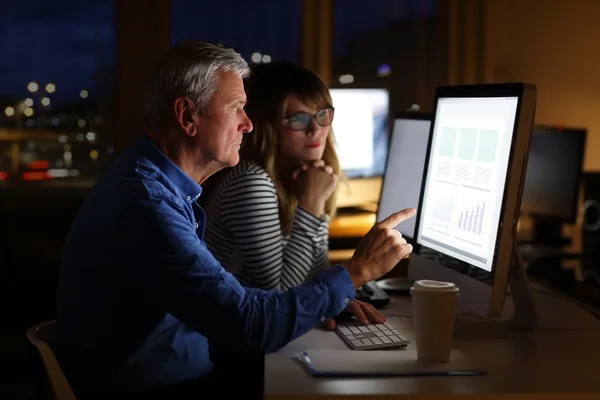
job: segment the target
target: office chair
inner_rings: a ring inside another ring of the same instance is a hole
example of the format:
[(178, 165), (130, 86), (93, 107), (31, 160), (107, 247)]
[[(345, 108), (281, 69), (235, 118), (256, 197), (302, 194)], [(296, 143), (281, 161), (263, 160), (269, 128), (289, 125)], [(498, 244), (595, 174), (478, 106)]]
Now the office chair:
[(56, 358), (52, 349), (52, 345), (55, 337), (55, 321), (47, 321), (31, 327), (26, 333), (27, 338), (37, 349), (41, 356), (48, 376), (55, 396), (57, 400), (77, 400)]

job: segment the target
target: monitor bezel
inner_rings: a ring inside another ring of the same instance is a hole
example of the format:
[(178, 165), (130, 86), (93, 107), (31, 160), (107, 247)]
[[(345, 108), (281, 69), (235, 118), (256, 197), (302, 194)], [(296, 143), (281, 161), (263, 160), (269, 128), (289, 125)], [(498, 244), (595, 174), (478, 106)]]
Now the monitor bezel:
[(573, 187), (569, 188), (569, 193), (573, 194), (569, 216), (559, 216), (552, 214), (530, 210), (523, 210), (522, 206), (519, 214), (537, 220), (553, 221), (570, 224), (575, 223), (578, 216), (578, 210), (579, 190), (584, 172), (583, 172), (585, 152), (588, 133), (586, 128), (570, 126), (563, 126), (540, 125), (536, 124), (533, 128), (532, 135), (532, 141), (535, 134), (544, 134), (581, 135), (581, 146), (577, 155), (579, 168), (577, 174)]
[[(429, 112), (413, 111), (404, 111), (402, 112), (398, 112), (394, 114), (394, 118), (388, 141), (388, 151), (386, 157), (384, 173), (382, 179), (379, 195), (379, 201), (381, 201), (386, 179), (386, 173), (388, 168), (390, 157), (390, 150), (392, 147), (393, 134), (396, 122), (399, 119), (407, 120), (428, 121), (430, 124), (428, 136), (428, 149), (431, 138), (431, 126), (433, 114)], [(416, 238), (416, 221), (415, 223), (415, 229), (413, 232), (413, 236), (409, 236), (403, 235), (407, 242), (414, 245)], [(422, 192), (422, 185), (419, 194), (419, 204), (420, 204)], [(379, 221), (379, 206), (376, 215), (376, 220)], [(425, 164), (428, 162), (426, 155)]]
[[(393, 128), (392, 111), (392, 106), (391, 102), (392, 98), (390, 88), (384, 86), (364, 84), (335, 84), (329, 85), (329, 91), (334, 90), (383, 90), (387, 93), (388, 103), (388, 108), (386, 128), (387, 147), (386, 156), (386, 163), (387, 161), (387, 155), (389, 151), (391, 134)], [(363, 175), (349, 175), (342, 169), (342, 173), (344, 180), (358, 180), (381, 179), (385, 173), (385, 166), (383, 174)], [(337, 144), (337, 136), (334, 130), (334, 136), (336, 139), (336, 146)]]
[[(536, 86), (524, 83), (500, 83), (496, 84), (464, 85), (439, 87), (436, 91), (428, 146), (417, 215), (413, 254), (429, 261), (434, 259), (436, 264), (451, 271), (450, 276), (460, 275), (468, 280), (474, 281), (486, 286), (487, 290), (479, 286), (479, 294), (485, 294), (490, 300), (484, 304), (469, 304), (477, 308), (476, 312), (491, 316), (498, 316), (503, 308), (516, 235), (517, 225), (531, 135), (534, 123), (536, 104)], [(429, 170), (430, 156), (440, 98), (501, 98), (503, 97), (514, 97), (518, 99), (507, 167), (496, 241), (491, 270), (491, 282), (482, 281), (461, 271), (466, 267), (474, 270), (478, 273), (485, 270), (446, 254), (430, 248), (418, 242), (426, 179)], [(453, 264), (458, 264), (461, 268), (455, 268), (439, 260), (447, 260)]]

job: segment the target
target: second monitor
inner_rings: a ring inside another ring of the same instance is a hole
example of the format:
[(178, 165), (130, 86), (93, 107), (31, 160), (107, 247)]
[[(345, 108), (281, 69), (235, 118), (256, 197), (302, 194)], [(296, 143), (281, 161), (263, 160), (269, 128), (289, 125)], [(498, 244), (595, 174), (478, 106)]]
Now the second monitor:
[(527, 240), (520, 241), (535, 244), (558, 246), (566, 244), (570, 241), (562, 236), (562, 223), (576, 223), (578, 197), (586, 138), (586, 129), (562, 128), (543, 126), (535, 126), (533, 130), (521, 206), (521, 213), (533, 219), (533, 229)]
[[(388, 155), (377, 212), (377, 222), (381, 221), (398, 210), (410, 207), (418, 208), (419, 203), (423, 176), (430, 133), (431, 115), (427, 113), (405, 112), (396, 115)], [(411, 218), (396, 227), (408, 241), (412, 241), (415, 236), (415, 218)]]
[(335, 110), (335, 116), (333, 122), (333, 129), (336, 139), (341, 167), (347, 177), (351, 178), (381, 176), (384, 172), (388, 143), (389, 95), (388, 90), (375, 88), (366, 89), (348, 88), (340, 89), (329, 89)]
[(333, 88), (330, 92), (335, 110), (335, 116), (333, 122), (333, 130), (336, 138), (338, 155), (342, 171), (347, 179), (338, 185), (338, 207), (372, 210), (377, 203), (381, 185), (381, 177), (384, 171), (388, 148), (389, 126), (389, 93), (387, 89), (379, 88)]

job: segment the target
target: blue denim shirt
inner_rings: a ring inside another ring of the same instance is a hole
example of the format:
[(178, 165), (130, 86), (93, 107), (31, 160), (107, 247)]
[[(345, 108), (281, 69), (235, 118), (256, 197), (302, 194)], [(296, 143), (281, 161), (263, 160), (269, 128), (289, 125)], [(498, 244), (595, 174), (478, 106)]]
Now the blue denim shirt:
[(73, 387), (88, 391), (113, 390), (119, 391), (151, 389), (207, 375), (214, 368), (209, 356), (208, 340), (219, 340), (233, 350), (275, 351), (308, 331), (324, 319), (339, 314), (354, 297), (354, 289), (347, 271), (343, 266), (333, 266), (311, 282), (283, 292), (269, 292), (242, 287), (232, 275), (226, 272), (207, 249), (203, 240), (205, 213), (196, 203), (202, 188), (166, 157), (147, 137), (143, 136), (134, 147), (123, 153), (113, 162), (88, 196), (71, 229), (64, 249), (58, 297), (56, 354)]

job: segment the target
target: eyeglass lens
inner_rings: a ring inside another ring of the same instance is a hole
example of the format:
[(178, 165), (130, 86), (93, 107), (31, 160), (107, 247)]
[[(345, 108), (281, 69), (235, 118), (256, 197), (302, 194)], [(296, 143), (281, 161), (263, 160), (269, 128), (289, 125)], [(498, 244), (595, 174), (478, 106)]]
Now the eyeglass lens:
[(298, 113), (288, 117), (289, 122), (290, 126), (293, 130), (306, 130), (311, 123), (313, 116), (316, 121), (318, 125), (325, 127), (325, 126), (329, 126), (332, 122), (334, 113), (333, 114), (333, 109), (329, 108), (318, 111), (314, 116), (306, 113)]

